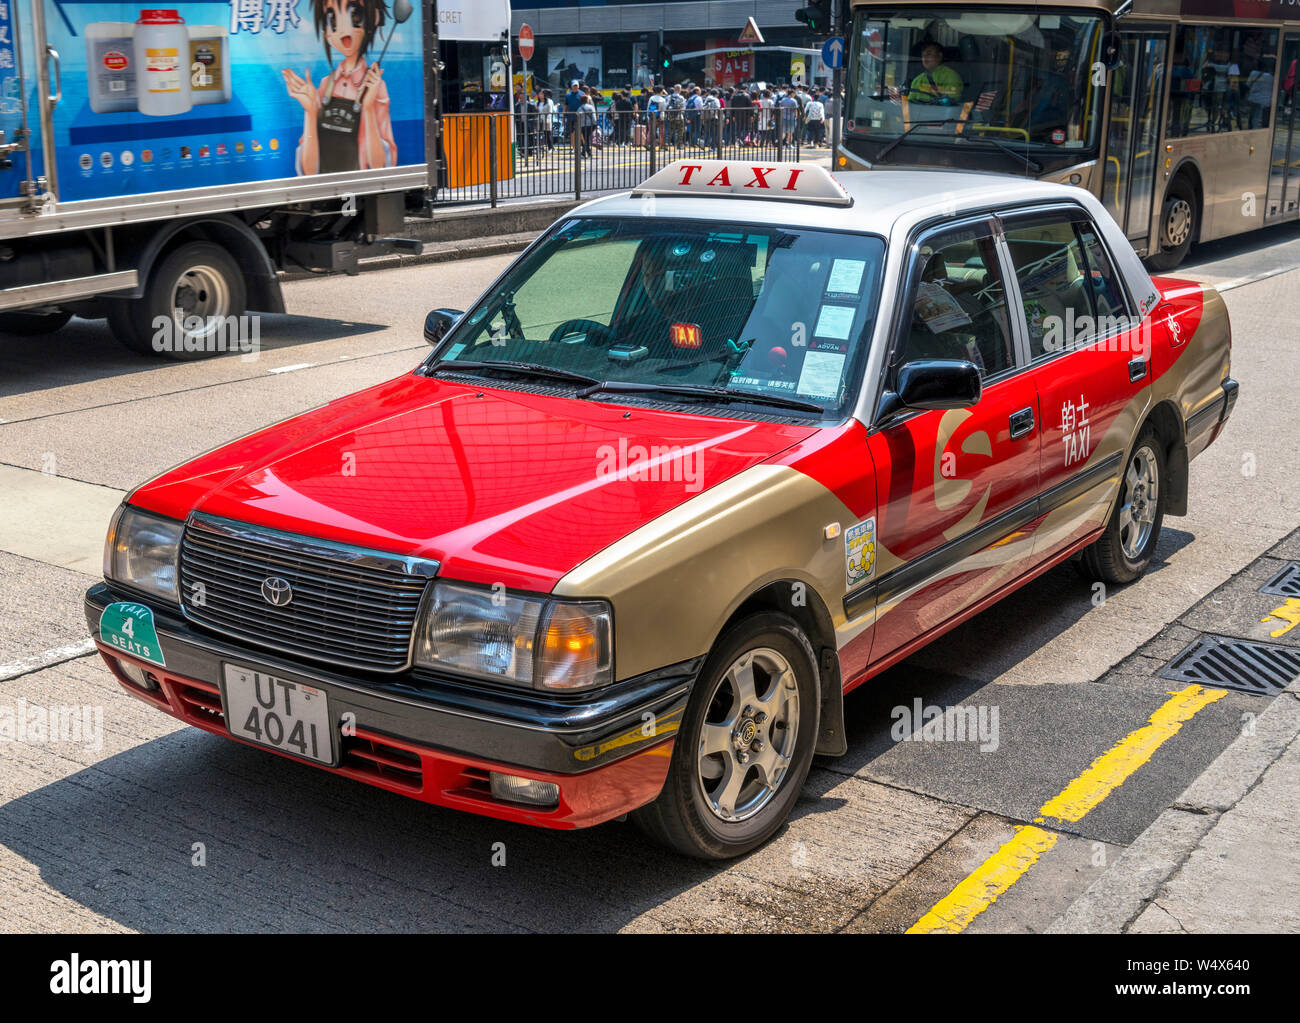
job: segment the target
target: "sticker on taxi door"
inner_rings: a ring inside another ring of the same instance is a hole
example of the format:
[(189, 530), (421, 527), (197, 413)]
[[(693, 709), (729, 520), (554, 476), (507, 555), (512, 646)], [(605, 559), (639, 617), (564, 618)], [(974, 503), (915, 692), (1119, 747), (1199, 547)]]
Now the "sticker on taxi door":
[(115, 602), (107, 606), (102, 613), (99, 626), (101, 639), (104, 643), (142, 660), (165, 667), (165, 661), (155, 628), (152, 609), (141, 604), (130, 602)]
[(875, 558), (875, 519), (873, 517), (848, 527), (844, 534), (846, 567), (846, 583), (850, 590), (869, 579), (874, 574)]

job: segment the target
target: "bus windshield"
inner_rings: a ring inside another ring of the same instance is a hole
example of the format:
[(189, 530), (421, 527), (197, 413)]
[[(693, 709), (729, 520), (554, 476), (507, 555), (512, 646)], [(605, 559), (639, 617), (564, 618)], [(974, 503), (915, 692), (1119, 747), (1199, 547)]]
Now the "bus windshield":
[(905, 137), (907, 144), (965, 145), (1046, 153), (1095, 148), (1105, 80), (1101, 54), (1103, 22), (1097, 15), (1080, 12), (1043, 13), (1039, 8), (960, 10), (909, 6), (903, 9), (861, 8), (854, 13), (853, 77), (849, 88), (847, 129), (849, 136), (887, 142)]

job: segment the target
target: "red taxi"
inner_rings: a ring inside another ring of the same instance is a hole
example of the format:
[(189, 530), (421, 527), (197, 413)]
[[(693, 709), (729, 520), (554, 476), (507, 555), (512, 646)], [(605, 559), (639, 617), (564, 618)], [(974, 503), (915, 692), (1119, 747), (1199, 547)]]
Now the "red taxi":
[(128, 693), (194, 726), (420, 800), (533, 825), (574, 829), (629, 815), (650, 835), (689, 855), (719, 859), (752, 850), (783, 824), (816, 754), (844, 753), (843, 694), (1051, 567), (1073, 557), (1095, 578), (1123, 584), (1148, 567), (1165, 516), (1186, 513), (1189, 462), (1218, 436), (1234, 404), (1228, 314), (1214, 288), (1149, 276), (1098, 201), (1074, 187), (963, 173), (885, 170), (837, 179), (818, 167), (695, 160), (670, 165), (632, 192), (576, 208), (525, 251), (467, 312), (434, 310), (425, 329), (434, 351), (412, 372), (262, 430), (175, 468), (134, 490), (113, 518), (101, 583), (86, 593), (87, 622), (108, 666)]

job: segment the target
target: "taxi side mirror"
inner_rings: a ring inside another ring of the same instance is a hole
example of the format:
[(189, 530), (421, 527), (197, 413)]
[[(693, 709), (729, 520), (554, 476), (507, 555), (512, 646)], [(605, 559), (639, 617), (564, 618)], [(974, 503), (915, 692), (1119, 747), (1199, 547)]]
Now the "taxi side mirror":
[(942, 410), (968, 408), (978, 403), (982, 394), (982, 381), (979, 369), (971, 362), (962, 360), (927, 359), (906, 362), (897, 371), (895, 388), (886, 391), (882, 397), (878, 419), (885, 419), (903, 410)]
[(427, 343), (431, 346), (436, 346), (446, 335), (464, 314), (461, 310), (439, 308), (427, 313), (424, 330), (424, 336)]

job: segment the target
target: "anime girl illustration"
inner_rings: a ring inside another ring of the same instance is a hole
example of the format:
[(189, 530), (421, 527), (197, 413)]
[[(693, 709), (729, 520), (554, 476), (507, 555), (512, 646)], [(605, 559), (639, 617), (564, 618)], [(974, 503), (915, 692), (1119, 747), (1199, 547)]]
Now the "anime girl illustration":
[(304, 109), (303, 130), (297, 153), (297, 170), (302, 175), (394, 166), (398, 156), (391, 123), (389, 96), (379, 61), (368, 65), (364, 57), (388, 18), (387, 0), (310, 0), (316, 33), (323, 41), (330, 72), (316, 85), (308, 68), (301, 77), (289, 67), (281, 70), (288, 92)]

